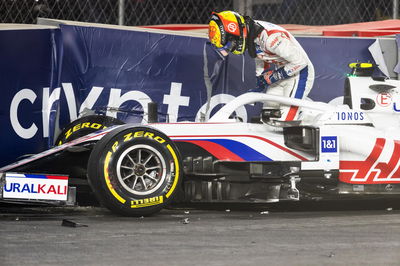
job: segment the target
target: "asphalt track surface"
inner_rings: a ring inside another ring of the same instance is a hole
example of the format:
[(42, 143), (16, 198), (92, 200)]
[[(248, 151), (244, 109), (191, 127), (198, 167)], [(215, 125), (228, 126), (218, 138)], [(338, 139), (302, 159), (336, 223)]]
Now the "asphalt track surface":
[[(376, 202), (351, 203), (343, 202), (334, 205), (320, 204), (307, 206), (297, 205), (275, 208), (260, 206), (249, 208), (245, 206), (196, 206), (167, 209), (154, 216), (133, 218), (116, 216), (101, 207), (37, 208), (0, 206), (0, 265), (400, 265), (400, 204), (393, 202)], [(61, 225), (64, 219), (68, 221), (67, 226)]]

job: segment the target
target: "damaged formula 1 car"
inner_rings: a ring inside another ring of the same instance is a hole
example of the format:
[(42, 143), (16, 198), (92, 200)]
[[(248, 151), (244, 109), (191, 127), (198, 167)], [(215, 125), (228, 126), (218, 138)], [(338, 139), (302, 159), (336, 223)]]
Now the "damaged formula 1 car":
[[(152, 123), (144, 125), (130, 124), (119, 125), (117, 120), (101, 116), (83, 117), (74, 122), (63, 131), (58, 141), (59, 146), (9, 165), (0, 168), (2, 185), (0, 194), (3, 201), (22, 201), (59, 202), (72, 201), (73, 189), (67, 186), (77, 178), (87, 178), (89, 185), (102, 205), (119, 214), (131, 216), (149, 215), (160, 210), (171, 202), (178, 195), (181, 200), (189, 202), (219, 202), (264, 203), (319, 198), (333, 199), (345, 196), (360, 197), (375, 195), (400, 195), (400, 122), (399, 81), (373, 78), (366, 74), (372, 66), (357, 63), (353, 70), (360, 76), (346, 78), (344, 104), (339, 106), (257, 93), (245, 93), (223, 107), (205, 123), (184, 122), (180, 123)], [(292, 122), (278, 122), (261, 117), (266, 122), (244, 123), (232, 117), (234, 111), (248, 103), (274, 101), (284, 105), (298, 105), (302, 111), (302, 120)]]

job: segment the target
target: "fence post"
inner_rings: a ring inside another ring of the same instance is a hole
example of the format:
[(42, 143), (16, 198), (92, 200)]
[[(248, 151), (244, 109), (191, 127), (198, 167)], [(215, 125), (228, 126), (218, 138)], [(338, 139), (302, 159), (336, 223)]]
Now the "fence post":
[(125, 4), (125, 0), (119, 0), (118, 5), (119, 9), (118, 16), (118, 25), (124, 25), (124, 18)]
[(393, 19), (398, 19), (398, 14), (399, 4), (399, 0), (393, 0)]

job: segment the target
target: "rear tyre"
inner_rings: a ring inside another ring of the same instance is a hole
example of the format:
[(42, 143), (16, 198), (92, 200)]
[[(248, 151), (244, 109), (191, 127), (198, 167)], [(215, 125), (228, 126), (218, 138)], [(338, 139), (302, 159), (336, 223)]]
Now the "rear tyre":
[(109, 133), (97, 143), (90, 156), (88, 166), (88, 177), (89, 183), (101, 204), (116, 213), (128, 216), (147, 216), (159, 211), (171, 202), (177, 191), (181, 181), (181, 168), (178, 152), (174, 144), (167, 136), (156, 130), (144, 127), (131, 128), (126, 126)]

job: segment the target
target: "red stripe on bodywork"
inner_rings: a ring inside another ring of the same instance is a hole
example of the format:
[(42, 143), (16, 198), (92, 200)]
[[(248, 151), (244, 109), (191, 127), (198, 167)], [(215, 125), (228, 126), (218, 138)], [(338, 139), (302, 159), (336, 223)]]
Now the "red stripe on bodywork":
[[(210, 153), (215, 157), (220, 160), (231, 161), (244, 161), (244, 159), (222, 146), (216, 143), (210, 141), (204, 140), (182, 140), (182, 142), (185, 142), (194, 144), (204, 149)], [(176, 140), (174, 141), (178, 141), (180, 140)]]
[[(307, 161), (309, 160), (305, 157), (294, 152), (289, 149), (282, 146), (270, 140), (266, 139), (262, 137), (251, 135), (184, 135), (180, 136), (168, 136), (171, 138), (201, 138), (223, 138), (238, 137), (242, 137), (255, 138), (261, 140), (286, 152), (299, 159), (303, 161)], [(178, 140), (173, 140), (176, 141), (180, 141)]]
[[(357, 173), (351, 172), (340, 172), (339, 179), (340, 181), (348, 183), (361, 184), (367, 184), (390, 183), (399, 183), (400, 181), (391, 181), (390, 179), (379, 181), (373, 181), (374, 176), (377, 174), (378, 170), (384, 171), (379, 174), (385, 173), (383, 177), (388, 177), (388, 173), (390, 173), (396, 165), (399, 159), (399, 149), (400, 147), (396, 148), (388, 164), (384, 163), (379, 163), (375, 169), (372, 168), (380, 156), (382, 152), (385, 145), (386, 140), (382, 138), (377, 138), (373, 149), (368, 157), (363, 161), (340, 161), (340, 170), (353, 170)], [(391, 170), (386, 167), (392, 167)], [(353, 178), (353, 174), (355, 180), (350, 180)], [(396, 160), (396, 163), (393, 161)]]
[[(393, 177), (398, 178), (400, 177), (400, 168), (399, 166), (397, 170), (393, 175)], [(398, 157), (396, 158), (399, 158), (400, 157), (400, 153), (399, 153), (398, 149), (396, 151), (398, 152), (393, 155)], [(395, 141), (395, 145), (398, 147), (400, 146), (400, 141)]]
[(68, 180), (68, 176), (58, 176), (50, 175), (46, 175), (47, 178), (50, 179), (64, 180)]
[(382, 162), (377, 164), (377, 165), (375, 168), (380, 170), (381, 172), (379, 174), (378, 178), (384, 178), (389, 176), (391, 172), (395, 169), (396, 166), (399, 161), (400, 149), (400, 144), (399, 142), (395, 142), (393, 153), (393, 154), (388, 163), (384, 163)]

